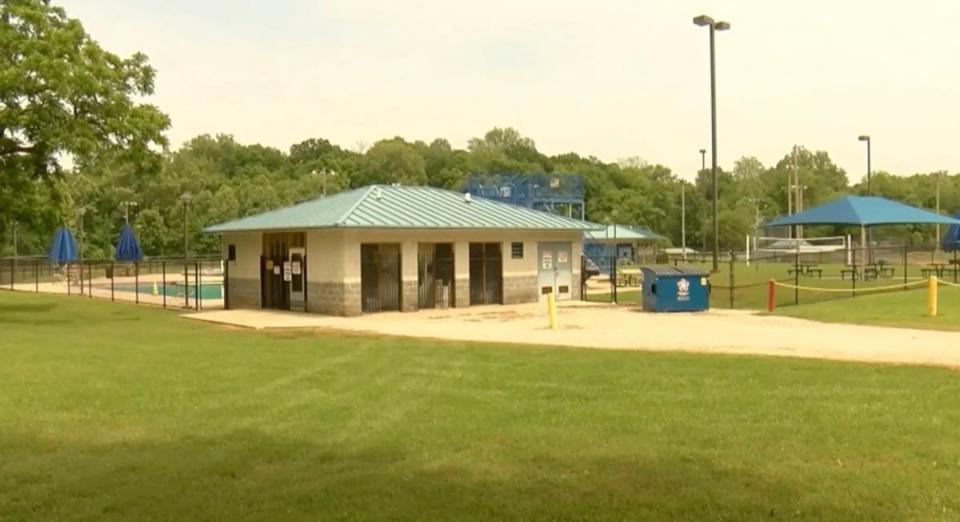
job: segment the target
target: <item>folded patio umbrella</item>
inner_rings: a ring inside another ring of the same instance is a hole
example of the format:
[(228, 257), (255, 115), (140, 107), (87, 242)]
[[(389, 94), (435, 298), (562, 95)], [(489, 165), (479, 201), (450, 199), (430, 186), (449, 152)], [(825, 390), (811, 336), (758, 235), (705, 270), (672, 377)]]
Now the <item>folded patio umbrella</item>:
[(130, 262), (136, 262), (141, 260), (143, 256), (141, 248), (131, 225), (127, 222), (121, 229), (115, 247), (115, 258), (117, 261)]
[(57, 227), (49, 252), (49, 258), (51, 262), (58, 265), (68, 263), (77, 259), (77, 248), (72, 234), (68, 228), (64, 227)]

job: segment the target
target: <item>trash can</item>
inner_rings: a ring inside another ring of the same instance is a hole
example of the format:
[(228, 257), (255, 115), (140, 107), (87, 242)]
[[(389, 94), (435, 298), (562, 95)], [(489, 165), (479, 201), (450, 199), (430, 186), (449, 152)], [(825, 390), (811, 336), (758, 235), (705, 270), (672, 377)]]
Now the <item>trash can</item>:
[(664, 265), (641, 267), (643, 275), (642, 298), (643, 310), (655, 312), (702, 311), (709, 309), (709, 295), (708, 272), (700, 270)]

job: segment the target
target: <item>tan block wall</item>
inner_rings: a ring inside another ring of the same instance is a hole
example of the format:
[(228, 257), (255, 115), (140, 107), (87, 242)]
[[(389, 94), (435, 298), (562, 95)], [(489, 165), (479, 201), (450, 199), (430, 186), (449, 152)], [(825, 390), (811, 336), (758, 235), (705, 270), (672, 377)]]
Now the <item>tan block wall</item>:
[(260, 257), (262, 253), (262, 235), (257, 232), (249, 233), (227, 234), (222, 237), (222, 259), (228, 259), (229, 244), (235, 245), (236, 251), (236, 261), (226, 261), (229, 279), (226, 283), (229, 300), (229, 307), (234, 309), (245, 308), (257, 309), (261, 307), (260, 276)]

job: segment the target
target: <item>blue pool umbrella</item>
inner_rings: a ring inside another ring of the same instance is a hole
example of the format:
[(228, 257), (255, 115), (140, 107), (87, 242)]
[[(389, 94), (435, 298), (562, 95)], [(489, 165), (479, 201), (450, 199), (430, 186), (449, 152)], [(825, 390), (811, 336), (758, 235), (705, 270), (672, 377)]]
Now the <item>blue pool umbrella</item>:
[(115, 247), (115, 258), (117, 261), (130, 262), (140, 261), (143, 256), (141, 248), (132, 227), (127, 222), (121, 229)]
[(51, 262), (58, 265), (77, 260), (77, 248), (72, 234), (68, 228), (64, 227), (57, 227), (49, 252), (49, 258)]
[[(950, 251), (957, 252), (960, 248), (960, 225), (956, 224), (952, 224), (948, 229), (942, 240), (942, 246), (944, 251)], [(960, 219), (960, 211), (954, 216), (958, 219)]]

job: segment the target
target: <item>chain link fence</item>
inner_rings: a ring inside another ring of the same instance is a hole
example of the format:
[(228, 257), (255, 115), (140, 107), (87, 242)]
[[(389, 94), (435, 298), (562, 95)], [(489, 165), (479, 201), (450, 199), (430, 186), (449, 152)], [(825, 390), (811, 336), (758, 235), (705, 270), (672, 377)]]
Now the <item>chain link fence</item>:
[[(862, 295), (916, 289), (918, 282), (934, 276), (946, 282), (960, 283), (960, 259), (957, 252), (946, 252), (935, 245), (910, 245), (885, 243), (861, 248), (843, 248), (832, 250), (782, 251), (762, 251), (752, 253), (748, 263), (742, 253), (728, 252), (720, 259), (719, 270), (710, 275), (710, 307), (721, 309), (765, 310), (768, 305), (770, 280), (780, 283), (774, 296), (776, 307), (801, 305), (830, 300), (855, 298)], [(642, 264), (605, 258), (599, 261), (583, 257), (581, 297), (586, 301), (638, 305), (642, 304)], [(712, 271), (712, 257), (690, 257), (685, 261), (677, 257), (656, 259), (656, 263)]]
[(5, 290), (70, 295), (190, 310), (223, 309), (227, 298), (226, 294), (224, 265), (218, 257), (178, 258), (157, 258), (131, 263), (117, 262), (110, 260), (83, 260), (61, 265), (52, 264), (46, 257), (0, 258), (0, 289)]

